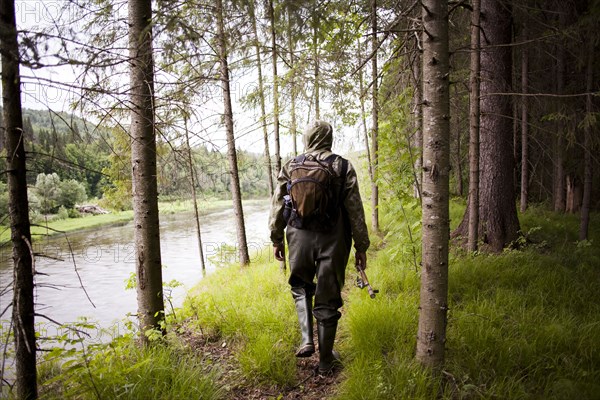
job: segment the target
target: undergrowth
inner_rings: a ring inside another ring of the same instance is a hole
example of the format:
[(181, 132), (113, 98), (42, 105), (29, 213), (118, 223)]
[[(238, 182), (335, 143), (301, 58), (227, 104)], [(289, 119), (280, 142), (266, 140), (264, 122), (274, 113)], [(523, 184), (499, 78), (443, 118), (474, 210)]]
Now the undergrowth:
[[(352, 284), (356, 273), (350, 260), (343, 297), (345, 301), (336, 344), (343, 358), (344, 366), (335, 397), (341, 399), (600, 399), (600, 259), (598, 214), (593, 214), (589, 241), (577, 242), (578, 218), (572, 215), (557, 215), (534, 207), (520, 217), (523, 235), (515, 249), (496, 255), (472, 254), (454, 248), (450, 258), (446, 364), (440, 374), (433, 375), (414, 362), (418, 318), (419, 268), (413, 260), (420, 255), (419, 207), (405, 207), (406, 223), (387, 214), (382, 225), (388, 234), (374, 238), (367, 271), (372, 285), (381, 292), (373, 299)], [(286, 277), (273, 261), (244, 268), (232, 266), (220, 269), (204, 279), (193, 289), (178, 316), (177, 326), (183, 325), (203, 340), (228, 347), (234, 356), (233, 361), (245, 384), (280, 388), (298, 385), (294, 350), (300, 339), (294, 307)], [(91, 353), (71, 370), (48, 363), (40, 370), (47, 398), (96, 398), (98, 390), (103, 398), (204, 398), (228, 398), (217, 362), (189, 349), (175, 338), (147, 349), (139, 349), (131, 339), (122, 338)], [(451, 210), (454, 227), (458, 223), (464, 204), (454, 203)]]

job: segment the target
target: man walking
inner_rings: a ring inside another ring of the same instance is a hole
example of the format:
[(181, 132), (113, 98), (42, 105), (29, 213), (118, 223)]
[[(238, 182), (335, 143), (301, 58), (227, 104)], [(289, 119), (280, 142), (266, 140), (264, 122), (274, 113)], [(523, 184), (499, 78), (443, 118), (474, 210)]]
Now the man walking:
[(276, 259), (282, 262), (285, 258), (284, 229), (286, 233), (289, 251), (290, 276), (289, 280), (301, 330), (302, 342), (296, 352), (296, 357), (310, 357), (315, 351), (313, 336), (313, 313), (317, 323), (319, 354), (319, 374), (330, 373), (339, 362), (339, 357), (333, 349), (338, 321), (341, 316), (339, 309), (342, 305), (341, 290), (344, 284), (345, 270), (353, 239), (354, 241), (356, 264), (366, 269), (366, 252), (370, 244), (356, 172), (348, 160), (332, 153), (333, 129), (329, 122), (315, 121), (306, 127), (303, 137), (305, 153), (287, 162), (281, 169), (272, 202), (269, 224)]

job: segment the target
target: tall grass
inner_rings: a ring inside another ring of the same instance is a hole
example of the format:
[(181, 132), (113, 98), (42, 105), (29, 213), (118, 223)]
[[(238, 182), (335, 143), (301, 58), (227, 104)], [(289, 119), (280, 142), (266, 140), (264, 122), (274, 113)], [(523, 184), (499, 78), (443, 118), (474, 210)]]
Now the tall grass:
[(219, 271), (203, 280), (184, 304), (184, 317), (191, 318), (190, 325), (194, 326), (207, 338), (215, 337), (226, 338), (235, 349), (238, 361), (245, 376), (255, 382), (284, 385), (294, 383), (296, 363), (293, 351), (299, 338), (294, 307), (286, 277), (280, 271), (274, 262), (242, 269), (233, 266)]
[(41, 383), (40, 399), (162, 399), (166, 400), (177, 399), (183, 400), (194, 399), (214, 400), (223, 398), (223, 390), (216, 384), (219, 372), (217, 368), (201, 356), (173, 343), (156, 343), (150, 347), (140, 347), (130, 338), (121, 338), (108, 345), (102, 345), (85, 354), (71, 352), (71, 358), (62, 359), (60, 363), (49, 361), (43, 362), (38, 369)]
[[(433, 375), (414, 361), (418, 317), (419, 267), (414, 265), (414, 251), (420, 252), (418, 208), (406, 208), (408, 226), (390, 213), (383, 220), (388, 233), (384, 238), (374, 238), (367, 271), (371, 282), (380, 292), (375, 299), (353, 285), (356, 273), (351, 266), (348, 270), (337, 343), (345, 366), (334, 397), (342, 399), (600, 399), (600, 248), (596, 244), (600, 238), (599, 214), (592, 215), (590, 241), (577, 242), (578, 217), (567, 215), (558, 215), (534, 208), (520, 216), (524, 237), (518, 241), (521, 247), (497, 255), (471, 254), (454, 248), (449, 269), (449, 305), (445, 367), (441, 373)], [(203, 339), (228, 347), (234, 354), (234, 366), (246, 384), (285, 388), (298, 384), (294, 351), (299, 335), (294, 307), (286, 277), (273, 261), (244, 268), (225, 267), (208, 276), (191, 292), (178, 316)], [(90, 370), (104, 398), (223, 398), (228, 395), (218, 390), (224, 379), (214, 362), (173, 344), (148, 350), (119, 345), (112, 351), (106, 350), (91, 358)], [(80, 389), (86, 394), (75, 398), (92, 398), (91, 382), (82, 372)], [(49, 367), (45, 381), (56, 384), (64, 374)], [(452, 205), (453, 227), (457, 224), (465, 205), (458, 203)], [(59, 393), (75, 393), (75, 386), (67, 379)]]
[[(522, 230), (528, 234), (520, 241), (524, 248), (497, 255), (470, 255), (460, 251), (453, 253), (449, 273), (450, 280), (446, 362), (442, 375), (430, 376), (413, 362), (418, 312), (418, 275), (406, 259), (390, 264), (391, 253), (402, 237), (388, 234), (386, 246), (371, 264), (372, 281), (382, 289), (378, 299), (371, 300), (354, 290), (349, 293), (348, 310), (344, 318), (346, 369), (338, 394), (339, 399), (429, 399), (433, 398), (566, 399), (600, 399), (600, 249), (592, 244), (600, 239), (597, 222), (591, 234), (591, 242), (577, 243), (578, 219), (573, 215), (557, 215), (535, 208), (521, 216)], [(460, 216), (462, 206), (454, 204), (450, 215)]]

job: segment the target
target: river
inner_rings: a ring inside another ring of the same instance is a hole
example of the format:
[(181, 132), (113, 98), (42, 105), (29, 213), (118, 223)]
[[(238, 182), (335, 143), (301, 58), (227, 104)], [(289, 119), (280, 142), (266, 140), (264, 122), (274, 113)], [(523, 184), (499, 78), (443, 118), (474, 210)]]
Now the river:
[[(70, 323), (84, 317), (115, 334), (123, 333), (125, 316), (135, 313), (137, 308), (135, 289), (126, 290), (127, 281), (135, 270), (133, 242), (133, 222), (124, 225), (103, 227), (90, 231), (68, 233), (68, 238), (57, 236), (41, 239), (34, 243), (35, 253), (43, 253), (46, 257), (36, 257), (36, 312), (61, 323)], [(203, 278), (193, 213), (177, 213), (160, 216), (161, 249), (163, 268), (163, 282), (168, 283), (175, 280), (183, 285), (172, 290), (167, 287), (165, 291), (176, 308), (181, 305), (188, 290)], [(236, 226), (232, 209), (213, 212), (201, 217), (202, 238), (207, 274), (215, 270), (221, 262), (231, 258), (232, 248), (236, 243)], [(266, 260), (270, 255), (270, 248), (264, 246), (269, 242), (268, 223), (268, 202), (264, 201), (244, 205), (245, 223), (251, 261)], [(12, 281), (12, 261), (9, 255), (10, 248), (0, 249), (0, 291)], [(39, 317), (35, 320), (43, 325), (37, 329), (57, 330), (56, 325)], [(0, 310), (4, 310), (12, 298), (12, 292), (0, 296)], [(7, 329), (10, 314), (6, 313), (2, 318), (1, 331)], [(169, 302), (164, 305), (169, 309)]]

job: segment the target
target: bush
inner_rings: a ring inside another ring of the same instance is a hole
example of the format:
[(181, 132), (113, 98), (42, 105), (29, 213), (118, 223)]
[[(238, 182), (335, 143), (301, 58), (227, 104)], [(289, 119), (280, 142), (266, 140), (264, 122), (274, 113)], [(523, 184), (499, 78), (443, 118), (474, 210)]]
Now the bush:
[(60, 182), (60, 189), (58, 199), (58, 203), (68, 209), (73, 209), (75, 205), (84, 201), (87, 199), (86, 191), (84, 185), (81, 183), (72, 179)]
[(56, 173), (50, 174), (39, 173), (36, 179), (35, 192), (40, 201), (40, 212), (45, 213), (50, 213), (56, 210), (59, 205), (58, 201), (60, 194), (60, 178)]
[(69, 214), (67, 209), (63, 206), (61, 205), (58, 210), (57, 213), (56, 219), (58, 220), (67, 219), (69, 218)]

